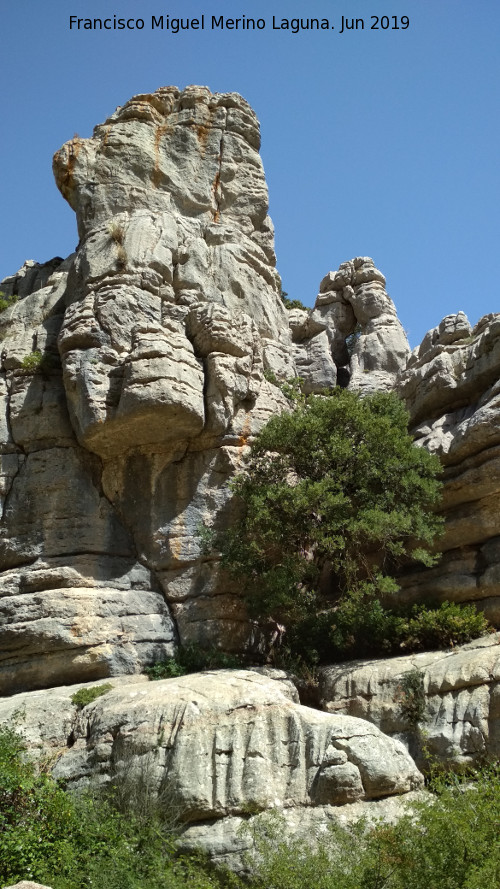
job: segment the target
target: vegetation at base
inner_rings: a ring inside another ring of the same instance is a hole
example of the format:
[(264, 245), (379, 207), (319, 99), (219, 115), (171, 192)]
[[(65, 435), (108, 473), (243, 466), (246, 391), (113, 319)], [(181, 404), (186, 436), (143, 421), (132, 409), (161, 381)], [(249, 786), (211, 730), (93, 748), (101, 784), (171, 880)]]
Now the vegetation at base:
[(72, 703), (77, 706), (80, 710), (101, 696), (112, 690), (113, 687), (111, 683), (106, 683), (102, 685), (86, 688), (82, 688), (71, 696)]
[(179, 647), (175, 657), (166, 659), (146, 668), (144, 672), (149, 676), (150, 680), (157, 680), (182, 676), (191, 673), (220, 669), (237, 669), (243, 666), (243, 659), (237, 655), (225, 653), (213, 645), (204, 647), (192, 643)]
[(429, 566), (437, 560), (429, 551), (434, 538), (443, 525), (433, 510), (441, 491), (439, 459), (415, 445), (408, 431), (408, 415), (401, 401), (393, 394), (378, 393), (362, 398), (358, 393), (338, 388), (322, 396), (304, 396), (297, 390), (289, 393), (296, 409), (272, 418), (254, 441), (244, 470), (234, 481), (233, 488), (243, 505), (241, 518), (216, 541), (226, 568), (243, 584), (251, 615), (260, 622), (271, 622), (282, 628), (287, 654), (311, 664), (358, 656), (384, 655), (465, 642), (487, 630), (487, 621), (472, 608), (448, 603), (440, 606), (420, 605), (404, 611), (398, 608), (396, 570), (410, 558)]
[(424, 685), (424, 674), (416, 668), (403, 675), (400, 682), (400, 708), (403, 718), (414, 728), (418, 727), (420, 723), (424, 721), (426, 700)]
[(192, 856), (177, 854), (174, 834), (168, 819), (164, 818), (162, 812), (150, 806), (116, 806), (113, 793), (73, 795), (66, 791), (49, 775), (29, 761), (23, 760), (24, 742), (11, 728), (0, 727), (0, 873), (1, 885), (13, 884), (22, 879), (33, 880), (57, 889), (81, 889), (86, 886), (95, 889), (183, 889), (187, 884), (193, 889), (218, 889), (224, 885), (223, 878), (212, 877), (207, 869)]
[(18, 301), (18, 296), (14, 294), (7, 297), (3, 292), (0, 292), (0, 313), (4, 311)]
[(349, 828), (334, 827), (313, 846), (302, 838), (292, 841), (284, 841), (285, 831), (280, 818), (264, 820), (256, 832), (258, 878), (251, 881), (252, 889), (374, 889), (496, 889), (500, 884), (500, 845), (498, 841), (498, 827), (500, 816), (500, 767), (496, 765), (465, 776), (442, 776), (433, 782), (433, 795), (428, 801), (418, 803), (395, 825), (380, 823), (372, 830), (363, 822)]
[(497, 764), (462, 776), (442, 775), (433, 779), (429, 801), (417, 803), (395, 826), (381, 823), (371, 830), (365, 822), (349, 828), (333, 827), (315, 844), (303, 838), (288, 841), (280, 817), (269, 814), (250, 823), (257, 850), (251, 861), (254, 873), (245, 880), (213, 869), (200, 857), (179, 853), (170, 811), (155, 800), (148, 783), (135, 789), (132, 781), (111, 783), (109, 792), (72, 795), (39, 766), (25, 759), (24, 741), (10, 728), (0, 725), (0, 878), (4, 886), (26, 878), (59, 889), (170, 889), (310, 889), (497, 889), (500, 882), (500, 846), (497, 839), (500, 816), (500, 768)]

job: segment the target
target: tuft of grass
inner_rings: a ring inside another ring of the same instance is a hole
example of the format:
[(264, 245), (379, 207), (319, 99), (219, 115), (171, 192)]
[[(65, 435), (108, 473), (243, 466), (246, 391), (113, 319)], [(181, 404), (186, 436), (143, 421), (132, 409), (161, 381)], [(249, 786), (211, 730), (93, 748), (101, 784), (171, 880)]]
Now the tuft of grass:
[(116, 260), (116, 265), (118, 269), (122, 270), (126, 268), (128, 260), (127, 254), (125, 249), (122, 244), (119, 244), (117, 249)]
[(108, 226), (108, 233), (110, 237), (116, 244), (121, 245), (123, 244), (125, 235), (125, 231), (124, 226), (120, 223), (116, 221), (112, 221)]

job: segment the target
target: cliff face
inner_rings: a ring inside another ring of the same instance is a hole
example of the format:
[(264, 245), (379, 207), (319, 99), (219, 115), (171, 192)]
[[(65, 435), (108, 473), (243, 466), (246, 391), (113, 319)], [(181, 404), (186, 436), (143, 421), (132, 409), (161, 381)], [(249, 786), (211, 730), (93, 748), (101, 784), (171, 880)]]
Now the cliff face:
[(497, 385), (500, 357), (499, 316), (485, 316), (472, 332), (463, 314), (445, 319), (412, 355), (381, 274), (366, 256), (347, 262), (322, 280), (314, 309), (286, 311), (281, 299), (256, 117), (245, 101), (236, 94), (212, 94), (204, 87), (166, 88), (129, 100), (86, 140), (75, 138), (54, 155), (57, 186), (76, 212), (80, 241), (76, 254), (41, 265), (30, 262), (0, 286), (19, 300), (0, 316), (2, 345), (1, 480), (0, 580), (1, 688), (4, 692), (131, 672), (173, 652), (177, 641), (215, 642), (232, 651), (258, 644), (259, 632), (248, 620), (236, 586), (220, 575), (216, 561), (203, 553), (199, 528), (224, 526), (233, 519), (228, 482), (238, 469), (248, 439), (287, 404), (276, 382), (300, 374), (309, 393), (338, 384), (366, 391), (397, 388), (409, 406), (418, 442), (440, 454), (445, 468), (446, 533), (439, 546), (446, 553), (437, 568), (403, 577), (405, 597), (434, 594), (463, 601), (479, 600), (491, 619), (500, 620), (498, 588), (499, 563)]
[[(0, 284), (0, 290), (18, 299), (0, 315), (1, 362), (0, 383), (0, 696), (0, 721), (18, 719), (30, 746), (54, 754), (55, 772), (75, 785), (145, 768), (156, 789), (174, 786), (185, 821), (184, 844), (203, 846), (215, 859), (239, 868), (244, 844), (238, 830), (250, 812), (280, 806), (290, 833), (309, 836), (329, 821), (397, 816), (397, 797), (419, 787), (422, 779), (406, 749), (416, 743), (397, 704), (402, 675), (419, 668), (424, 678), (430, 744), (442, 762), (465, 762), (499, 750), (498, 635), (459, 651), (325, 668), (321, 680), (324, 713), (301, 706), (286, 676), (270, 670), (211, 673), (148, 685), (141, 669), (174, 653), (178, 642), (214, 643), (230, 651), (251, 650), (264, 632), (249, 621), (236, 584), (220, 574), (217, 560), (203, 551), (200, 527), (225, 528), (234, 518), (229, 482), (239, 467), (249, 440), (273, 414), (289, 408), (277, 382), (300, 375), (308, 393), (341, 384), (364, 392), (396, 389), (407, 402), (417, 443), (441, 455), (445, 476), (443, 556), (437, 568), (404, 574), (402, 595), (410, 600), (425, 596), (476, 602), (500, 625), (500, 436), (499, 429), (500, 315), (487, 315), (472, 331), (463, 313), (444, 319), (412, 354), (381, 274), (368, 257), (356, 257), (322, 279), (314, 309), (286, 311), (281, 299), (256, 117), (242, 97), (191, 87), (134, 97), (84, 140), (72, 139), (53, 158), (57, 186), (76, 212), (80, 242), (74, 255), (41, 265), (31, 262)], [(111, 675), (113, 690), (79, 713), (66, 685), (92, 682)]]

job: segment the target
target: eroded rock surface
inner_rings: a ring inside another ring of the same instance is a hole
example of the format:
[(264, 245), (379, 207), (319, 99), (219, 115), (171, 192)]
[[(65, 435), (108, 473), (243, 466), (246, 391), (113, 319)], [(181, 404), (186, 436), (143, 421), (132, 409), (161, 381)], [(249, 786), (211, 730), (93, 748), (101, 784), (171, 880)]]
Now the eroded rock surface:
[(337, 272), (331, 272), (323, 278), (314, 308), (310, 313), (294, 309), (290, 314), (290, 323), (294, 345), (295, 360), (299, 375), (303, 378), (306, 392), (319, 392), (336, 384), (363, 392), (392, 389), (400, 371), (405, 368), (410, 351), (406, 336), (397, 316), (395, 306), (385, 290), (385, 279), (369, 257), (359, 257), (341, 264)]
[[(145, 780), (180, 816), (183, 824), (203, 824), (203, 830), (185, 841), (200, 843), (209, 822), (273, 808), (307, 810), (311, 807), (340, 806), (408, 793), (421, 787), (423, 778), (401, 742), (387, 737), (368, 722), (349, 716), (325, 713), (299, 705), (294, 687), (276, 670), (276, 678), (256, 671), (219, 671), (154, 682), (111, 680), (115, 687), (79, 711), (71, 702), (74, 686), (15, 695), (0, 702), (0, 721), (13, 720), (15, 713), (19, 730), (24, 734), (31, 749), (50, 755), (53, 775), (65, 779), (69, 787), (82, 787), (90, 782)], [(214, 841), (208, 837), (204, 848), (211, 849)]]
[[(422, 653), (392, 658), (339, 664), (321, 669), (320, 688), (321, 704), (329, 713), (343, 713), (369, 720), (386, 734), (403, 742), (421, 765), (423, 761), (422, 740), (433, 759), (445, 766), (456, 766), (500, 757), (500, 632), (449, 651)], [(413, 724), (405, 706), (405, 678), (410, 675), (421, 680), (425, 701), (419, 725)]]
[(91, 139), (72, 138), (53, 158), (58, 187), (76, 212), (80, 240), (75, 254), (40, 265), (31, 261), (0, 285), (17, 302), (0, 314), (1, 361), (0, 380), (0, 693), (134, 671), (174, 653), (176, 643), (210, 643), (239, 653), (260, 646), (263, 631), (250, 622), (237, 585), (220, 571), (217, 557), (204, 551), (200, 528), (225, 528), (235, 517), (228, 482), (241, 467), (246, 445), (270, 417), (290, 406), (277, 383), (300, 374), (309, 393), (340, 384), (366, 392), (398, 386), (410, 409), (418, 442), (441, 454), (445, 478), (443, 559), (435, 569), (409, 573), (402, 578), (403, 596), (412, 599), (429, 596), (479, 602), (489, 618), (500, 623), (499, 439), (497, 418), (500, 315), (485, 316), (472, 331), (463, 313), (444, 319), (411, 355), (382, 274), (368, 257), (356, 257), (322, 279), (314, 309), (286, 311), (281, 299), (265, 180), (259, 153), (259, 124), (252, 109), (238, 94), (212, 94), (206, 87), (166, 88), (133, 98), (95, 129)]
[(94, 131), (92, 139), (72, 139), (54, 157), (54, 173), (60, 190), (76, 212), (80, 242), (74, 256), (42, 265), (31, 262), (1, 285), (2, 292), (19, 300), (1, 315), (2, 358), (0, 423), (2, 527), (0, 533), (3, 603), (0, 613), (2, 691), (133, 671), (173, 653), (177, 639), (215, 641), (234, 649), (252, 643), (252, 630), (237, 594), (203, 555), (198, 530), (203, 525), (230, 521), (228, 482), (240, 463), (248, 438), (287, 403), (279, 388), (264, 378), (266, 369), (277, 379), (295, 376), (286, 313), (281, 300), (265, 179), (258, 151), (260, 138), (257, 119), (247, 103), (235, 94), (213, 94), (201, 86), (181, 91), (171, 87), (133, 98)]

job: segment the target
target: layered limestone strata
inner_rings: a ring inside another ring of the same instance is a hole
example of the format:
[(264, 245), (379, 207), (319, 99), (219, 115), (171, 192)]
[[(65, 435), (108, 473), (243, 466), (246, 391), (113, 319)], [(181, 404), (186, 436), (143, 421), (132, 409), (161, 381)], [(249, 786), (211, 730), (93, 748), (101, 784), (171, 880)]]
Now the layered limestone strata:
[(177, 641), (215, 643), (235, 651), (258, 646), (262, 632), (249, 622), (235, 583), (220, 574), (217, 561), (203, 552), (200, 528), (227, 526), (234, 514), (227, 482), (241, 466), (248, 440), (273, 415), (289, 406), (277, 383), (301, 374), (309, 392), (337, 384), (388, 388), (409, 351), (382, 276), (369, 258), (357, 258), (323, 279), (314, 312), (287, 314), (281, 299), (265, 180), (259, 153), (259, 125), (252, 108), (237, 94), (213, 94), (205, 87), (167, 88), (132, 98), (86, 139), (73, 138), (53, 157), (57, 187), (76, 212), (80, 241), (74, 255), (42, 265), (30, 262), (0, 285), (2, 292), (19, 300), (0, 316), (3, 367), (0, 377), (1, 525), (0, 690), (5, 692), (131, 671), (173, 653)]
[(229, 521), (227, 481), (239, 466), (248, 438), (287, 403), (279, 388), (265, 380), (264, 370), (280, 379), (295, 376), (286, 313), (280, 298), (266, 185), (259, 153), (259, 126), (252, 109), (236, 94), (212, 95), (206, 87), (167, 88), (131, 100), (94, 131), (92, 139), (72, 139), (54, 157), (54, 173), (61, 192), (75, 210), (80, 241), (75, 255), (40, 266), (31, 262), (0, 286), (5, 295), (18, 295), (18, 302), (1, 315), (2, 358), (0, 427), (2, 458), (0, 484), (3, 512), (0, 547), (2, 589), (0, 687), (4, 691), (136, 670), (173, 652), (177, 640), (205, 639), (236, 649), (252, 642), (252, 631), (238, 596), (201, 552), (200, 526)]
[(365, 391), (397, 388), (408, 404), (417, 441), (440, 455), (444, 465), (446, 533), (439, 546), (445, 553), (436, 569), (409, 572), (402, 578), (403, 596), (411, 600), (428, 596), (478, 602), (491, 620), (500, 621), (500, 549), (497, 396), (499, 368), (499, 315), (485, 316), (472, 331), (463, 313), (444, 319), (411, 355), (383, 276), (369, 257), (356, 257), (322, 279), (314, 309), (285, 311), (275, 264), (273, 230), (267, 212), (267, 189), (259, 153), (259, 126), (253, 110), (236, 94), (213, 94), (205, 87), (167, 88), (131, 99), (86, 139), (73, 138), (53, 158), (57, 185), (76, 213), (80, 241), (74, 255), (41, 265), (31, 262), (0, 284), (2, 292), (19, 300), (0, 315), (1, 362), (0, 381), (0, 693), (135, 671), (174, 652), (177, 642), (214, 643), (230, 651), (251, 651), (262, 643), (264, 630), (250, 623), (236, 583), (220, 572), (217, 558), (204, 552), (200, 528), (225, 528), (235, 516), (228, 482), (241, 467), (247, 443), (271, 416), (290, 407), (277, 382), (300, 375), (308, 393), (339, 385)]
[(500, 626), (500, 427), (499, 420), (500, 398), (500, 314), (487, 314), (472, 328), (464, 313), (444, 317), (437, 327), (429, 331), (419, 347), (414, 350), (398, 383), (397, 390), (408, 406), (416, 442), (439, 456), (443, 466), (444, 493), (440, 511), (445, 519), (444, 534), (435, 546), (443, 555), (436, 568), (407, 573), (402, 579), (405, 597), (410, 601), (430, 597), (436, 599), (475, 603), (496, 626)]
[(393, 389), (398, 375), (405, 367), (410, 351), (406, 335), (397, 316), (395, 306), (385, 290), (385, 279), (369, 257), (359, 257), (341, 264), (337, 272), (331, 272), (322, 279), (313, 310), (309, 312), (298, 309), (291, 310), (289, 318), (293, 341), (295, 362), (306, 392), (318, 392), (336, 385), (351, 388), (364, 393)]

